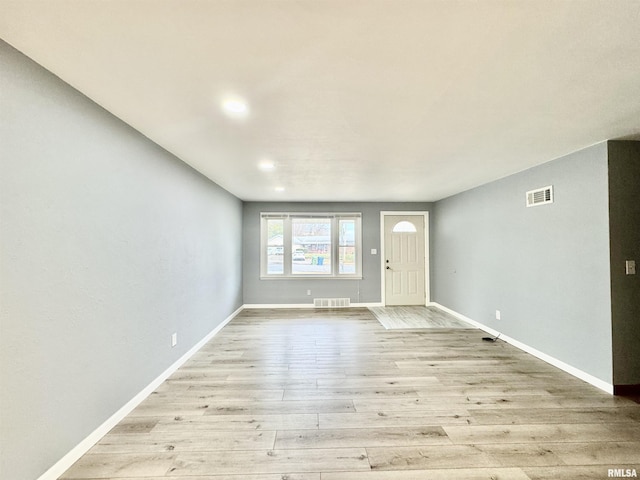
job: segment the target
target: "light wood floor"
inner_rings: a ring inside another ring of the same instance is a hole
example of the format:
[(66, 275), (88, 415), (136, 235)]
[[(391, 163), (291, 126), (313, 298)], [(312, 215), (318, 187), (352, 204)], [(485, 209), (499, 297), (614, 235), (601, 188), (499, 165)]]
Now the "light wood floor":
[(640, 406), (629, 399), (612, 397), (503, 342), (488, 343), (480, 340), (486, 333), (473, 329), (385, 330), (367, 309), (333, 310), (245, 310), (66, 473), (61, 479), (131, 478), (195, 480), (346, 480), (607, 479), (609, 468), (640, 468)]
[(436, 307), (428, 306), (387, 306), (383, 307), (371, 307), (369, 308), (375, 316), (386, 329), (407, 329), (430, 328), (472, 328), (469, 324), (460, 320)]

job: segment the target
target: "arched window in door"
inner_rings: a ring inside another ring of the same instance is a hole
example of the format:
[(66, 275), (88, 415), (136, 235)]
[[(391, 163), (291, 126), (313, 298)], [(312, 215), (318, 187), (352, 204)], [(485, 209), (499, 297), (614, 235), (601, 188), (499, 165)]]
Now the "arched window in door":
[(393, 227), (392, 231), (395, 233), (414, 233), (417, 231), (415, 225), (412, 223), (408, 221), (400, 221)]

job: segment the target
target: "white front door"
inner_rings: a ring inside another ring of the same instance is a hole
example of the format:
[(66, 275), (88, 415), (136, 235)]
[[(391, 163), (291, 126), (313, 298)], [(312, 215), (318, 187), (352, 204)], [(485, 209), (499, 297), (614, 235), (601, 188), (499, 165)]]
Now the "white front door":
[(421, 215), (384, 215), (384, 255), (385, 289), (385, 305), (425, 305), (426, 298), (425, 277), (425, 217)]

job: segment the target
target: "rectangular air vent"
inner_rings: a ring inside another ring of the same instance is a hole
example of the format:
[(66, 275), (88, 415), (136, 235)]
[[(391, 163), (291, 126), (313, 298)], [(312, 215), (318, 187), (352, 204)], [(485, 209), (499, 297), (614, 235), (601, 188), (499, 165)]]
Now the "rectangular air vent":
[(537, 189), (526, 192), (526, 206), (529, 207), (541, 205), (551, 203), (553, 203), (553, 187), (551, 186), (541, 188)]
[(342, 308), (350, 306), (350, 298), (314, 298), (314, 307), (319, 308)]

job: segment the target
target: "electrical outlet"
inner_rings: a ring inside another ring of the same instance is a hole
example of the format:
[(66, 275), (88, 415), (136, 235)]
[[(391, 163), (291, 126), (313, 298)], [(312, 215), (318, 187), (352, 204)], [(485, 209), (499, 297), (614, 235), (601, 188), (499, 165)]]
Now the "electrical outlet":
[(171, 347), (175, 347), (177, 344), (177, 332), (171, 335)]
[(501, 314), (500, 310), (496, 310), (495, 315), (496, 320), (501, 320)]
[(311, 291), (309, 288), (307, 291), (307, 296), (310, 296), (311, 295)]
[(636, 273), (636, 262), (633, 260), (627, 260), (625, 263), (626, 275), (635, 275)]

